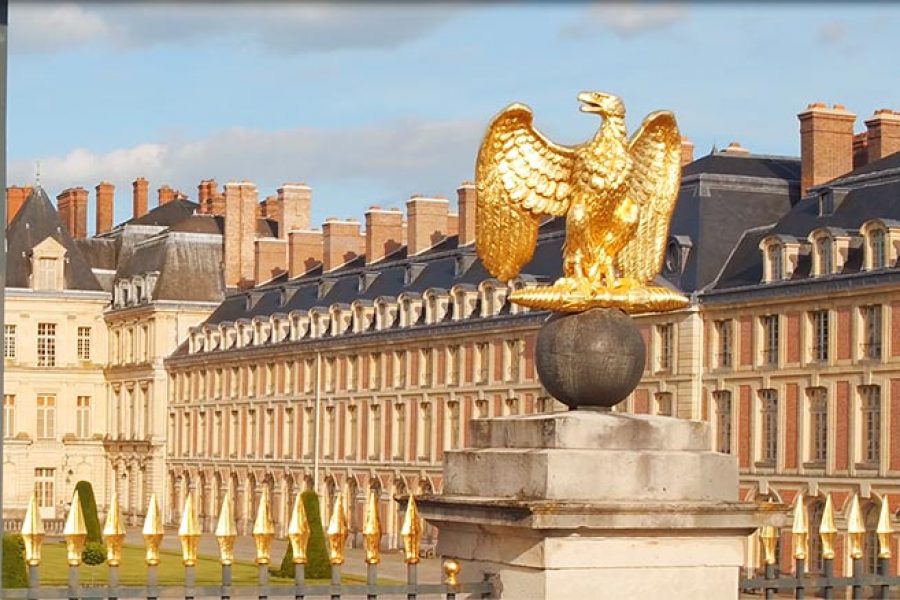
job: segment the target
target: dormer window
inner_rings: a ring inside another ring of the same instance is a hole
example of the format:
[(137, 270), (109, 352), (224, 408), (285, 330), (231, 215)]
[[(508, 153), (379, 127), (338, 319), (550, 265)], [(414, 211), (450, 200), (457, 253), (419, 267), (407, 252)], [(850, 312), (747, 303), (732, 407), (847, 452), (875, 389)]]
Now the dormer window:
[(36, 289), (41, 290), (53, 290), (57, 289), (57, 283), (58, 259), (51, 257), (42, 257), (37, 260), (38, 268)]
[(816, 256), (816, 276), (828, 275), (833, 273), (833, 241), (828, 236), (822, 236), (817, 239), (815, 244)]
[(40, 291), (55, 291), (64, 289), (64, 267), (66, 251), (64, 247), (51, 237), (48, 237), (34, 247), (32, 257), (32, 289)]
[(773, 244), (767, 249), (768, 275), (768, 281), (778, 281), (784, 279), (783, 256), (783, 247), (778, 244)]
[(834, 210), (834, 196), (830, 191), (826, 191), (819, 194), (819, 216), (827, 216), (833, 214)]
[(886, 238), (884, 230), (879, 228), (871, 231), (869, 242), (871, 261), (871, 269), (883, 269), (886, 265), (886, 251), (885, 244)]

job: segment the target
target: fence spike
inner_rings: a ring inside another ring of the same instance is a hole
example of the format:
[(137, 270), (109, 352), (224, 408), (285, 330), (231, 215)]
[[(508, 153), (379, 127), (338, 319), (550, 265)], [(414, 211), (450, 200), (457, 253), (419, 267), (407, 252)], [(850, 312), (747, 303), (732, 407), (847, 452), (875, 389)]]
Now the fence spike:
[(37, 495), (34, 491), (31, 495), (22, 526), (21, 533), (23, 539), (25, 543), (25, 549), (26, 563), (30, 566), (39, 566), (41, 563), (41, 548), (45, 532), (37, 499)]
[(365, 547), (365, 562), (368, 564), (378, 564), (380, 560), (381, 524), (380, 525), (378, 506), (378, 497), (379, 493), (377, 489), (369, 489), (367, 499), (364, 520), (363, 531), (362, 529)]
[(274, 524), (271, 515), (268, 492), (268, 488), (264, 488), (263, 493), (258, 508), (252, 532), (256, 547), (256, 565), (264, 565), (269, 564), (271, 543), (275, 533)]
[(307, 546), (310, 535), (310, 530), (304, 505), (302, 499), (302, 494), (298, 493), (295, 498), (291, 512), (288, 528), (288, 537), (292, 546), (293, 564), (306, 564), (307, 560)]
[(233, 504), (231, 498), (231, 493), (229, 489), (226, 493), (223, 498), (215, 533), (219, 545), (220, 553), (220, 563), (223, 565), (229, 565), (233, 564), (234, 558), (234, 544), (237, 536), (233, 513)]
[(198, 544), (201, 531), (192, 496), (192, 492), (189, 492), (186, 497), (178, 532), (182, 547), (182, 559), (183, 565), (187, 567), (196, 565), (197, 557)]
[(830, 493), (826, 495), (826, 500), (819, 528), (819, 534), (821, 539), (822, 553), (823, 559), (834, 559), (835, 555), (834, 548), (834, 541), (837, 531), (834, 521), (834, 513), (831, 495)]
[(332, 565), (341, 565), (345, 561), (344, 548), (348, 534), (347, 516), (343, 504), (343, 494), (337, 493), (335, 497), (331, 516), (326, 533), (329, 545), (329, 558)]
[(400, 532), (403, 541), (404, 549), (404, 559), (407, 564), (417, 564), (419, 561), (419, 556), (422, 532), (422, 528), (418, 512), (414, 494), (409, 494), (407, 506)]
[(445, 575), (445, 583), (450, 586), (455, 586), (459, 584), (458, 575), (461, 570), (461, 566), (459, 562), (454, 559), (448, 559), (443, 562), (443, 568)]
[(159, 551), (164, 532), (160, 508), (154, 492), (150, 497), (147, 511), (142, 530), (146, 548), (145, 561), (148, 566), (155, 566), (159, 564), (160, 558)]
[(797, 495), (795, 502), (792, 527), (793, 547), (793, 557), (799, 560), (806, 559), (808, 554), (808, 544), (809, 524), (808, 513), (802, 492)]
[(778, 538), (778, 531), (774, 526), (768, 525), (760, 528), (759, 537), (763, 547), (764, 553), (764, 560), (765, 564), (770, 565), (775, 564), (776, 560), (776, 545)]
[(102, 532), (102, 536), (105, 542), (107, 551), (107, 562), (109, 566), (119, 566), (121, 563), (121, 555), (122, 545), (126, 534), (126, 530), (122, 520), (118, 497), (118, 493), (114, 491), (111, 496), (109, 509)]
[(893, 530), (888, 499), (887, 494), (884, 494), (881, 501), (880, 514), (876, 531), (879, 541), (879, 550), (878, 557), (887, 559), (891, 557), (892, 553), (891, 546), (891, 541)]
[(71, 566), (79, 566), (81, 563), (81, 557), (87, 533), (84, 517), (78, 492), (76, 491), (73, 496), (63, 531), (63, 535), (66, 541), (67, 555), (67, 563)]
[(862, 516), (859, 501), (858, 494), (854, 494), (851, 499), (847, 522), (848, 522), (848, 535), (850, 543), (850, 554), (851, 558), (856, 559), (862, 558), (863, 554), (863, 539), (866, 532), (865, 525)]

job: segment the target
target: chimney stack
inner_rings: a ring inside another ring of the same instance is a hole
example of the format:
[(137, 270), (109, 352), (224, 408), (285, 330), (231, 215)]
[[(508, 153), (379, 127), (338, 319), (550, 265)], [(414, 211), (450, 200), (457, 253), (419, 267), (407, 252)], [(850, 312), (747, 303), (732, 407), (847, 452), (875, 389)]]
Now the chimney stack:
[(403, 213), (398, 209), (382, 209), (377, 206), (371, 206), (365, 214), (365, 250), (366, 264), (370, 264), (380, 260), (403, 247)]
[(726, 148), (721, 151), (722, 154), (734, 156), (746, 156), (750, 154), (749, 149), (744, 148), (736, 141), (732, 141)]
[(64, 190), (61, 194), (57, 196), (57, 207), (60, 218), (67, 228), (71, 236), (76, 239), (87, 238), (87, 214), (88, 194), (87, 190), (82, 187), (76, 187)]
[(855, 115), (847, 110), (840, 104), (835, 104), (832, 108), (828, 108), (825, 103), (817, 102), (808, 105), (807, 109), (799, 114), (801, 142), (801, 193), (805, 195), (810, 188), (850, 172), (853, 167), (853, 131)]
[(98, 235), (111, 230), (113, 226), (114, 196), (115, 185), (107, 181), (102, 181), (95, 187), (96, 199), (96, 234)]
[(294, 278), (303, 274), (322, 263), (323, 255), (323, 232), (319, 230), (295, 230), (288, 233), (288, 266), (289, 278)]
[(220, 215), (224, 215), (224, 195), (218, 192), (217, 187), (217, 182), (213, 179), (202, 180), (198, 186), (198, 204), (199, 202), (198, 212), (201, 214)]
[(29, 186), (12, 186), (7, 188), (7, 208), (6, 221), (7, 227), (12, 221), (30, 195), (33, 189)]
[(328, 217), (323, 225), (323, 269), (326, 273), (348, 262), (361, 254), (363, 250), (361, 243), (363, 239), (360, 235), (360, 223), (354, 219), (340, 220), (333, 217)]
[(695, 145), (686, 137), (681, 135), (681, 167), (694, 161), (694, 155)]
[(261, 283), (269, 280), (281, 273), (286, 271), (286, 261), (287, 241), (281, 239), (268, 237), (266, 238), (260, 238), (255, 241), (254, 255), (255, 271), (254, 278), (256, 283)]
[(418, 254), (442, 241), (447, 236), (449, 205), (447, 198), (429, 198), (418, 196), (412, 196), (407, 202), (408, 224), (408, 255), (412, 256)]
[(309, 230), (310, 226), (311, 204), (312, 189), (302, 183), (284, 183), (277, 191), (277, 209), (278, 232), (279, 238), (287, 240), (290, 231)]
[(139, 218), (148, 212), (148, 191), (149, 185), (147, 179), (140, 177), (133, 182), (133, 218)]
[(175, 199), (175, 191), (168, 185), (162, 185), (158, 190), (158, 205), (161, 206)]
[(900, 113), (889, 109), (880, 109), (875, 111), (873, 117), (866, 121), (867, 131), (867, 162), (873, 162), (894, 153), (900, 151)]
[(462, 246), (471, 244), (475, 241), (477, 205), (477, 193), (475, 184), (470, 181), (464, 181), (457, 190), (458, 198), (458, 230), (459, 234), (458, 245)]
[(245, 181), (240, 183), (232, 182), (226, 183), (224, 196), (225, 210), (224, 254), (225, 266), (225, 283), (227, 288), (243, 288), (253, 284), (255, 276), (255, 253), (257, 190), (254, 184)]

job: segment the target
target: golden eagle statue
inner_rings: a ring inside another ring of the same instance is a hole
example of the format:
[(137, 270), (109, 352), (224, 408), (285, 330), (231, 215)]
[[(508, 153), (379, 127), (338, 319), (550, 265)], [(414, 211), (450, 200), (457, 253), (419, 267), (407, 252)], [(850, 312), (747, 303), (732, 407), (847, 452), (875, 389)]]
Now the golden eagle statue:
[(674, 115), (666, 110), (651, 113), (634, 136), (627, 140), (624, 103), (615, 95), (586, 91), (578, 96), (582, 112), (597, 113), (603, 120), (593, 139), (574, 148), (553, 143), (532, 127), (533, 112), (523, 104), (511, 104), (492, 120), (479, 151), (476, 168), (477, 203), (476, 250), (487, 270), (503, 282), (515, 277), (533, 256), (543, 216), (566, 217), (563, 276), (551, 285), (517, 289), (509, 297), (514, 303), (534, 308), (573, 313), (594, 308), (619, 308), (628, 313), (675, 310), (687, 305), (687, 298), (676, 291), (652, 283), (661, 268), (669, 224), (678, 192), (680, 179), (681, 140)]

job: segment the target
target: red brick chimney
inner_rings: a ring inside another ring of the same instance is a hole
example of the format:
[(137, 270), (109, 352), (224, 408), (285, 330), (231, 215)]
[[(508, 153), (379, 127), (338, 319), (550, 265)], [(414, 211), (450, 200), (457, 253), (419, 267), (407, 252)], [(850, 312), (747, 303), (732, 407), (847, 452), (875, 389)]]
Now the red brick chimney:
[(383, 209), (377, 206), (372, 206), (365, 212), (365, 248), (366, 264), (370, 264), (380, 260), (401, 248), (403, 244), (403, 213), (398, 209)]
[(429, 198), (418, 196), (414, 196), (407, 201), (408, 225), (408, 252), (410, 256), (418, 254), (442, 241), (447, 236), (448, 228), (448, 220), (449, 204), (447, 198)]
[(853, 169), (856, 169), (868, 163), (868, 132), (861, 132), (853, 135)]
[(254, 277), (256, 283), (261, 283), (269, 280), (279, 274), (287, 270), (286, 259), (287, 245), (287, 241), (279, 238), (256, 238), (254, 252), (255, 273)]
[(202, 180), (198, 186), (198, 213), (203, 214), (220, 215), (224, 214), (224, 195), (218, 191), (216, 180), (211, 179), (207, 180)]
[(78, 239), (87, 237), (87, 217), (88, 191), (82, 187), (76, 187), (64, 190), (61, 194), (57, 196), (57, 207), (60, 218), (73, 238)]
[(875, 111), (873, 117), (866, 121), (867, 131), (867, 152), (868, 163), (878, 160), (896, 152), (900, 151), (900, 113), (887, 109), (880, 109)]
[(114, 197), (115, 186), (111, 183), (107, 181), (102, 181), (95, 187), (96, 197), (96, 234), (102, 234), (112, 229), (113, 225)]
[(288, 269), (290, 278), (296, 277), (310, 270), (323, 261), (323, 232), (319, 230), (295, 230), (288, 233)]
[(683, 166), (690, 163), (694, 161), (694, 153), (695, 147), (693, 143), (685, 136), (681, 136), (681, 165)]
[(801, 145), (801, 193), (805, 194), (809, 188), (820, 184), (845, 174), (853, 169), (853, 131), (855, 115), (845, 109), (844, 105), (836, 104), (830, 109), (822, 102), (808, 104), (808, 109), (799, 114)]
[(224, 256), (225, 268), (225, 285), (230, 288), (245, 288), (255, 281), (255, 252), (257, 193), (256, 185), (245, 181), (240, 183), (232, 182), (226, 183), (224, 196), (225, 208)]
[(163, 205), (174, 200), (176, 196), (176, 192), (168, 185), (162, 185), (158, 190), (158, 205), (162, 206)]
[(469, 245), (475, 242), (475, 228), (477, 209), (476, 201), (477, 199), (477, 193), (475, 184), (470, 181), (464, 181), (457, 190), (458, 198), (458, 229), (459, 237), (458, 242), (459, 246)]
[(133, 182), (133, 218), (139, 218), (148, 212), (148, 191), (149, 185), (147, 179), (140, 177)]
[(330, 271), (350, 261), (363, 252), (363, 239), (360, 234), (360, 223), (354, 219), (340, 220), (333, 217), (328, 217), (323, 225), (323, 271)]
[(277, 208), (278, 234), (281, 239), (287, 240), (290, 231), (310, 230), (312, 191), (310, 187), (302, 183), (284, 183), (277, 191)]
[(32, 187), (28, 186), (18, 187), (20, 186), (12, 186), (7, 188), (7, 207), (6, 222), (7, 226), (11, 223), (32, 191)]

